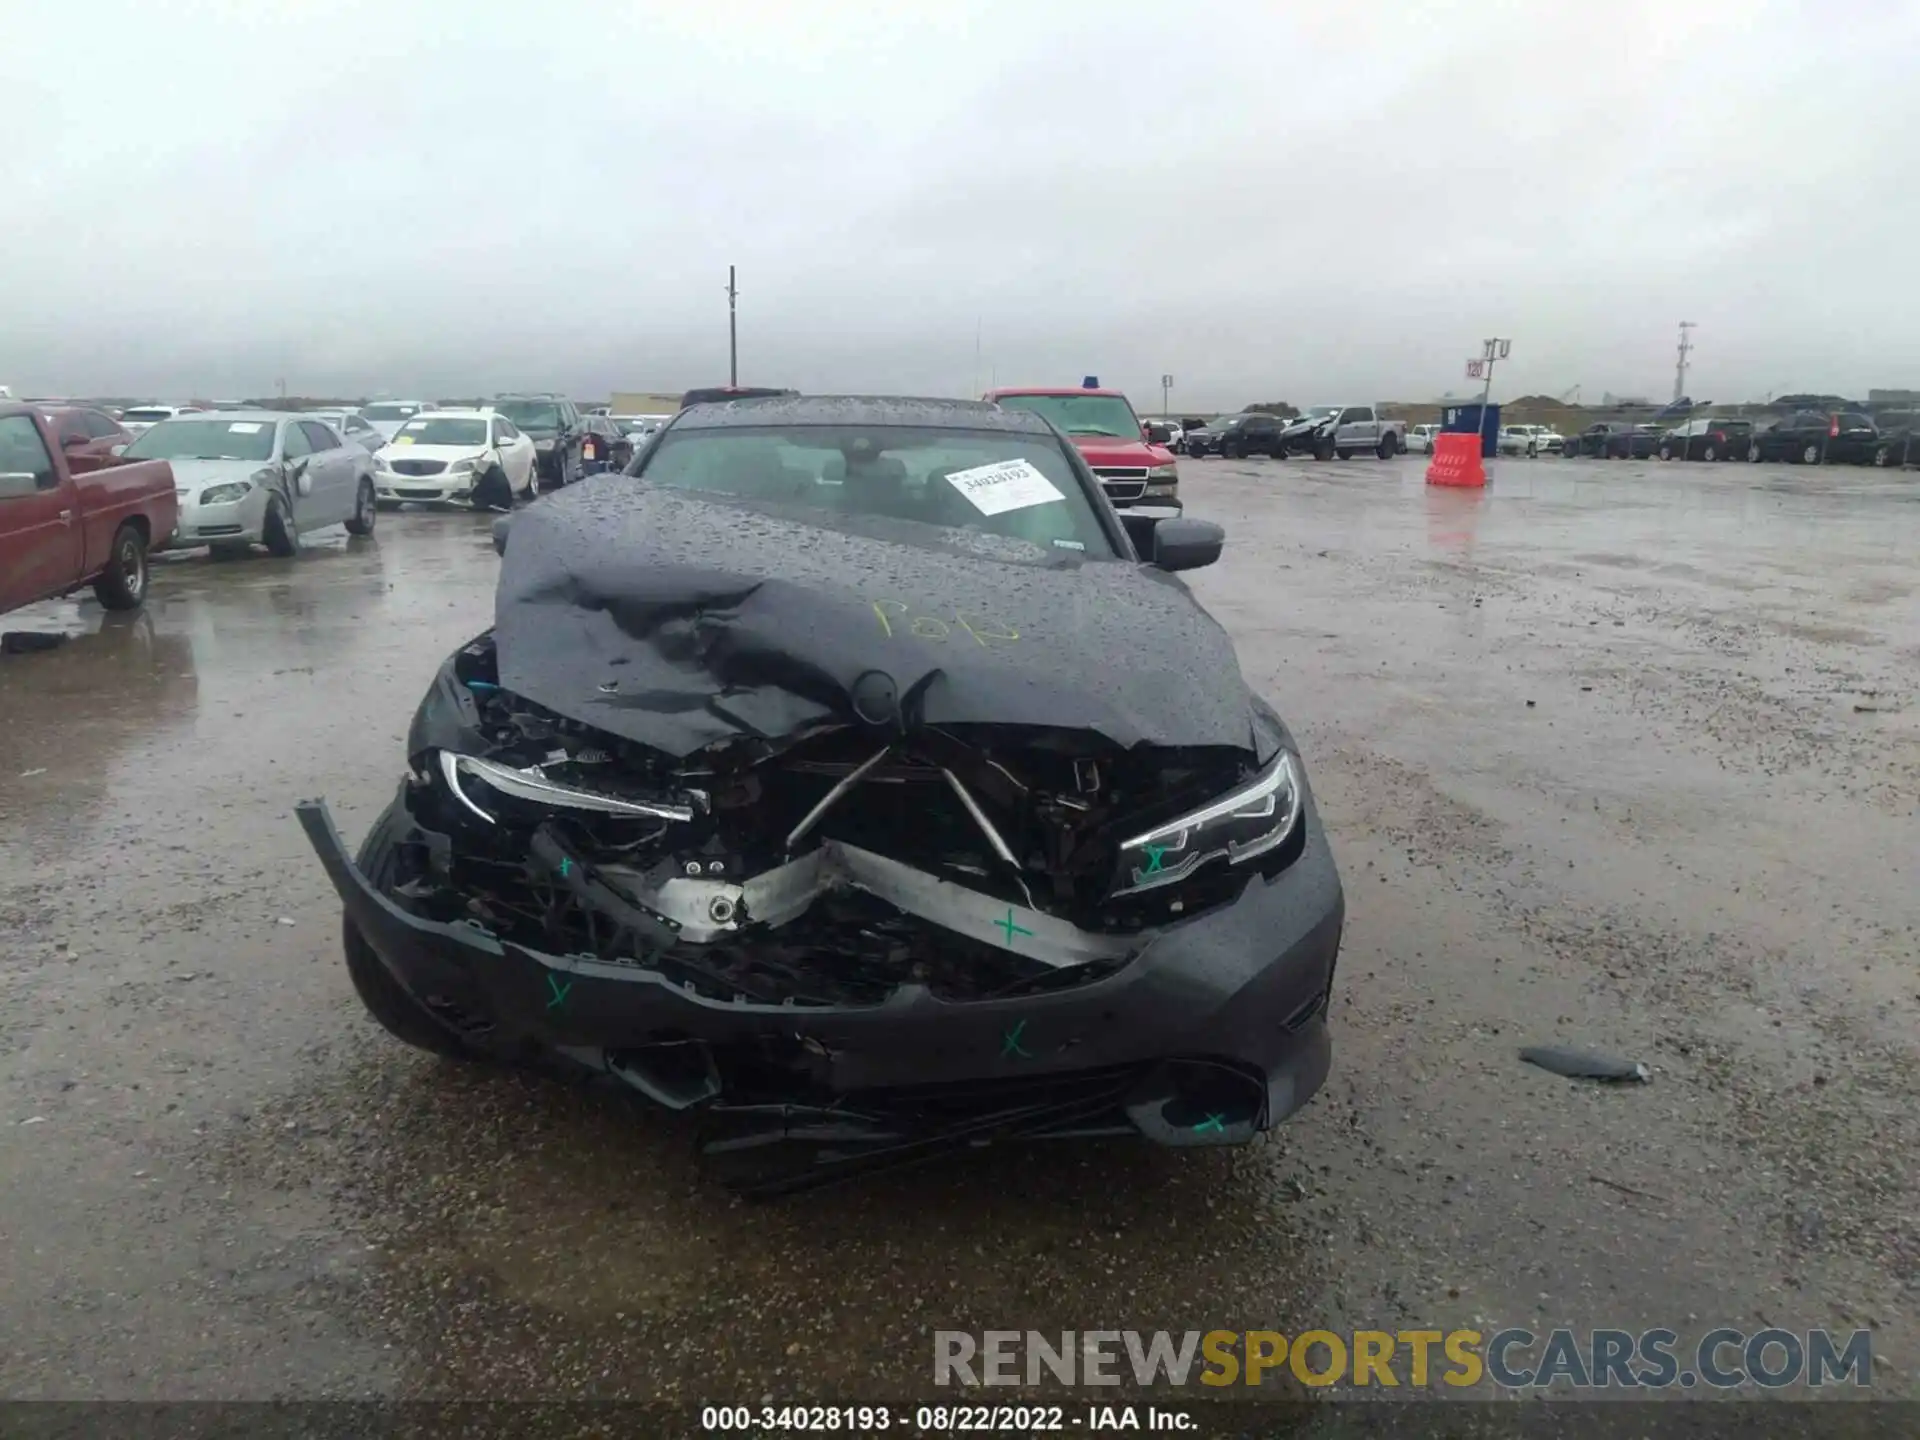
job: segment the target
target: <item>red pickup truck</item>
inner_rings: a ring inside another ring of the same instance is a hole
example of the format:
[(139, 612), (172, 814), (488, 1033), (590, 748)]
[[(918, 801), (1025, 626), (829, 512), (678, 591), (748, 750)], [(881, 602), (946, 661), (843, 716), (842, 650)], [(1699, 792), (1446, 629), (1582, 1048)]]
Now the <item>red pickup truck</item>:
[(144, 602), (149, 580), (148, 551), (171, 538), (178, 511), (172, 468), (166, 461), (123, 461), (119, 457), (77, 454), (82, 447), (62, 448), (42, 413), (30, 406), (0, 403), (0, 612), (64, 594), (91, 582), (102, 605), (114, 609), (135, 609)]
[(1182, 510), (1175, 456), (1167, 447), (1150, 442), (1145, 428), (1122, 391), (1085, 386), (1077, 388), (996, 388), (982, 398), (1007, 408), (1024, 409), (1043, 415), (1068, 436), (1101, 483), (1113, 506)]

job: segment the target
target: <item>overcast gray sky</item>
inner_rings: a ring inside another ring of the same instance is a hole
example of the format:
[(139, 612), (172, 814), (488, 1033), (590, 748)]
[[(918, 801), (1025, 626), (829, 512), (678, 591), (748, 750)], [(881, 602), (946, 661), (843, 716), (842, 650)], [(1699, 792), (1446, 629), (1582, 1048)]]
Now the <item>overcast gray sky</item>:
[(942, 4), (645, 3), (494, 6), (14, 0), (0, 47), (0, 380), (21, 393), (264, 394), (283, 376), (292, 393), (669, 390), (726, 379), (725, 266), (740, 265), (742, 383), (963, 394), (987, 383), (1074, 383), (1090, 372), (1157, 408), (1160, 373), (1175, 375), (1175, 407), (1429, 397), (1466, 387), (1462, 362), (1491, 333), (1515, 340), (1495, 391), (1670, 392), (1676, 322), (1697, 321), (1696, 399), (1920, 382), (1920, 7), (1863, 0), (1819, 7), (1740, 0), (1603, 3), (1131, 3), (1127, 0), (947, 0)]

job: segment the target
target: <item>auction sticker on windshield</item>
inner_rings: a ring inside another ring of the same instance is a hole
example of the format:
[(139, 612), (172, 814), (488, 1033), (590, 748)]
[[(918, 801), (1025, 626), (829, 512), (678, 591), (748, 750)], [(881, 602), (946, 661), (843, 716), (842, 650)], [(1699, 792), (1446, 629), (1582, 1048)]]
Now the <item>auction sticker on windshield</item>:
[(228, 427), (230, 433), (241, 434), (252, 434), (259, 433), (264, 427), (264, 422), (231, 422)]
[(1065, 496), (1028, 460), (1016, 459), (949, 473), (945, 478), (983, 515), (991, 516), (1014, 510), (1064, 500)]

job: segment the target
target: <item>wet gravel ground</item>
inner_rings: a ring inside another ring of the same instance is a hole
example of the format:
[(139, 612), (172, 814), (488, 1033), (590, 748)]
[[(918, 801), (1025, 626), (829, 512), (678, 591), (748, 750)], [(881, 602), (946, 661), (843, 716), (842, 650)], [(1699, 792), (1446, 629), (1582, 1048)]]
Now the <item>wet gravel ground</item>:
[[(414, 512), (385, 516), (373, 541), (320, 540), (298, 561), (163, 561), (146, 614), (125, 620), (72, 600), (7, 617), (5, 628), (71, 632), (61, 649), (0, 662), (0, 1395), (19, 1398), (612, 1397), (715, 1401), (928, 1397), (933, 1329), (1677, 1328), (1872, 1328), (1878, 1393), (1920, 1395), (1920, 1124), (1915, 1111), (1920, 972), (1920, 475), (1772, 467), (1501, 461), (1488, 493), (1428, 491), (1410, 461), (1184, 463), (1189, 510), (1229, 526), (1227, 558), (1192, 581), (1302, 742), (1349, 890), (1349, 927), (1334, 1007), (1335, 1074), (1304, 1115), (1246, 1150), (1173, 1154), (1125, 1144), (998, 1153), (766, 1206), (736, 1202), (695, 1170), (687, 1128), (598, 1089), (447, 1065), (393, 1043), (360, 1012), (339, 961), (338, 905), (289, 814), (295, 799), (322, 793), (355, 840), (392, 793), (410, 713), (440, 657), (488, 623), (495, 561), (481, 517)], [(1652, 1082), (1616, 1088), (1558, 1079), (1516, 1060), (1526, 1043), (1580, 1044), (1647, 1063)]]

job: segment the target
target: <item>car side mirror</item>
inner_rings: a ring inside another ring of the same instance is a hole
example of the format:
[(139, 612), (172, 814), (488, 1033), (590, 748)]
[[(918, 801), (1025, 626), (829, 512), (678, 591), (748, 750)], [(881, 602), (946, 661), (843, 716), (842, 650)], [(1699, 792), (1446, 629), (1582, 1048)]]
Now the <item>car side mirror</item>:
[(504, 557), (512, 515), (499, 515), (492, 521), (492, 543), (497, 555)]
[(1215, 523), (1181, 516), (1160, 520), (1155, 527), (1152, 546), (1152, 562), (1156, 568), (1171, 572), (1203, 568), (1216, 562), (1222, 553), (1225, 536), (1224, 529)]

